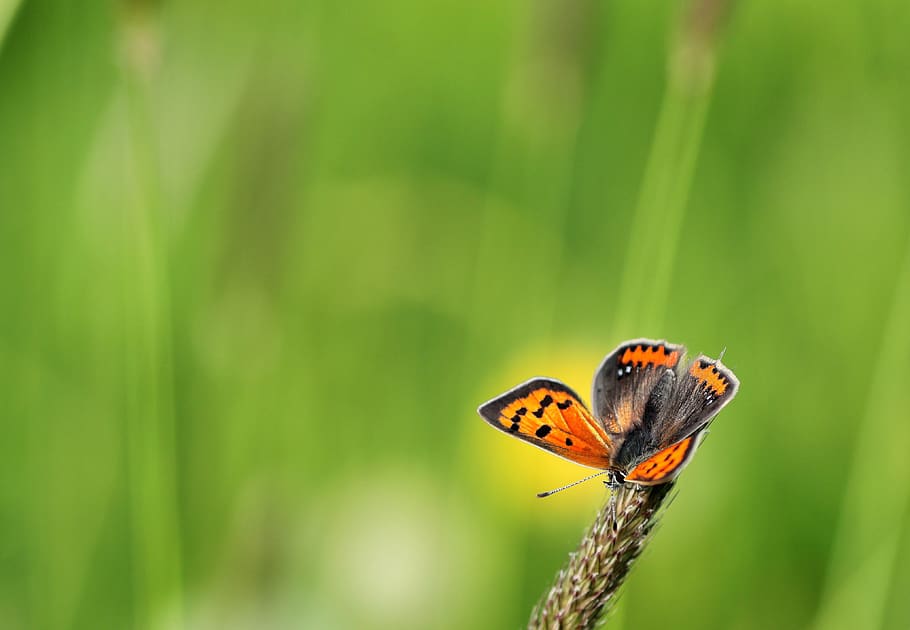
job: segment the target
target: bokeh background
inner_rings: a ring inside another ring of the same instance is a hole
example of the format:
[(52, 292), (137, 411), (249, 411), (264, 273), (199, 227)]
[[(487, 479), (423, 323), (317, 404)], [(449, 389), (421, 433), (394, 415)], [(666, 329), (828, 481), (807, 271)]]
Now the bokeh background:
[(542, 0), (167, 2), (2, 1), (0, 18), (0, 628), (518, 628), (607, 495), (597, 481), (541, 501), (533, 495), (588, 473), (490, 429), (475, 414), (476, 405), (534, 374), (558, 377), (584, 393), (601, 358), (626, 337), (662, 337), (716, 357), (723, 348), (743, 387), (681, 479), (676, 498), (630, 579), (610, 628), (910, 628), (910, 177), (910, 5), (905, 2)]

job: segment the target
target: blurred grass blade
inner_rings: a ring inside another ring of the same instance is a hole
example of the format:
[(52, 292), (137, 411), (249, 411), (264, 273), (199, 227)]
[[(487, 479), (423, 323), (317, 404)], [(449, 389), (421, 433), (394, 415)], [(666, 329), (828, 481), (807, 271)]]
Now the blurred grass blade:
[(665, 314), (670, 282), (685, 209), (698, 155), (714, 83), (715, 49), (719, 30), (728, 8), (725, 0), (699, 0), (688, 6), (669, 60), (669, 78), (630, 231), (618, 303), (625, 306), (617, 312), (613, 335), (619, 337), (632, 337), (644, 334), (657, 334)]
[[(564, 265), (565, 245), (579, 132), (583, 120), (585, 97), (589, 88), (593, 44), (598, 5), (590, 0), (547, 0), (532, 5), (528, 24), (520, 31), (515, 52), (504, 81), (506, 88), (500, 104), (500, 128), (497, 132), (491, 168), (494, 189), (507, 190), (530, 220), (551, 230), (546, 247), (529, 251), (523, 265), (540, 286), (556, 286)], [(508, 288), (490, 281), (489, 269), (501, 268), (514, 253), (502, 248), (502, 240), (516, 237), (515, 215), (498, 200), (498, 195), (489, 197), (484, 213), (474, 274), (472, 303), (476, 309), (470, 319), (496, 325), (475, 338), (478, 345), (466, 352), (468, 366), (476, 365), (487, 337), (500, 335), (504, 321), (483, 318), (484, 310)], [(556, 316), (558, 301), (544, 300), (531, 311), (519, 315), (524, 322), (533, 317), (535, 327), (549, 331)]]
[(138, 627), (155, 627), (162, 610), (168, 610), (172, 627), (180, 628), (182, 568), (177, 486), (176, 423), (172, 385), (173, 369), (168, 276), (168, 253), (156, 142), (156, 131), (150, 99), (151, 83), (157, 68), (158, 24), (150, 9), (139, 5), (124, 13), (122, 23), (127, 159), (131, 169), (126, 180), (127, 203), (124, 208), (121, 287), (126, 325), (126, 354), (125, 359), (127, 459), (129, 467), (134, 573)]
[(9, 27), (12, 22), (21, 3), (21, 0), (0, 0), (0, 50), (2, 50), (2, 46)]
[(855, 427), (856, 445), (833, 544), (826, 582), (814, 627), (818, 630), (832, 630), (881, 627), (910, 500), (910, 460), (906, 457), (910, 447), (910, 424), (894, 421), (896, 410), (906, 410), (909, 403), (905, 378), (910, 371), (910, 270), (910, 247), (908, 247), (895, 291), (891, 309), (876, 361), (863, 420)]

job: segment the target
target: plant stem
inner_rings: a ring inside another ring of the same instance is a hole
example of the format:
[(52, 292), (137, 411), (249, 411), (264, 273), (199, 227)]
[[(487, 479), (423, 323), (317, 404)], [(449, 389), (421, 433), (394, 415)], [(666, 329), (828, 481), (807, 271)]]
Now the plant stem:
[(642, 488), (621, 486), (615, 490), (610, 500), (603, 506), (590, 529), (586, 532), (576, 551), (570, 554), (567, 564), (558, 574), (553, 585), (535, 608), (528, 626), (531, 629), (593, 628), (612, 603), (634, 561), (641, 553), (657, 520), (658, 512), (674, 483)]
[(126, 112), (126, 156), (130, 169), (123, 218), (122, 287), (126, 332), (124, 377), (126, 395), (125, 420), (133, 553), (136, 628), (154, 628), (162, 610), (167, 610), (173, 628), (182, 628), (182, 564), (178, 488), (176, 418), (173, 385), (173, 367), (168, 275), (168, 251), (156, 140), (156, 132), (151, 95), (158, 54), (159, 39), (157, 18), (152, 9), (139, 2), (127, 5), (122, 18), (124, 89)]
[(1, 49), (9, 26), (12, 22), (21, 3), (21, 0), (0, 0), (0, 47)]

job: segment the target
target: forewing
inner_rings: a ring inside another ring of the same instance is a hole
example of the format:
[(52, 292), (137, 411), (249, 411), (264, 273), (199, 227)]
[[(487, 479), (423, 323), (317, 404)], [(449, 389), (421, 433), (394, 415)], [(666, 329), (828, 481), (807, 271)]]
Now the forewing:
[(675, 389), (662, 408), (659, 419), (654, 422), (651, 431), (656, 441), (661, 444), (672, 444), (704, 428), (711, 420), (737, 394), (739, 382), (733, 372), (719, 361), (700, 354), (691, 364), (686, 371), (678, 376)]
[(660, 451), (639, 464), (625, 477), (625, 481), (645, 485), (656, 485), (666, 483), (676, 478), (691, 458), (700, 442), (704, 431), (700, 431)]
[(520, 385), (480, 406), (478, 412), (485, 420), (496, 428), (578, 464), (603, 469), (610, 465), (611, 443), (610, 439), (579, 398), (567, 385), (553, 379), (537, 378)]
[(674, 369), (685, 351), (685, 347), (647, 339), (639, 339), (622, 344), (606, 357), (595, 375), (592, 392), (594, 414), (607, 432), (612, 434), (627, 433), (640, 424), (652, 391), (666, 371)]

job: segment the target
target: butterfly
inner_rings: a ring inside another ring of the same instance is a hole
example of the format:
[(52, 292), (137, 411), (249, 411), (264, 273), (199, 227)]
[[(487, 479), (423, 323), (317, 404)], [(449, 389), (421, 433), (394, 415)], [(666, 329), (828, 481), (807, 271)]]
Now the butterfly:
[[(570, 461), (602, 471), (581, 481), (603, 474), (608, 475), (607, 485), (611, 487), (626, 483), (647, 486), (663, 484), (674, 480), (694, 454), (711, 420), (737, 393), (740, 381), (721, 361), (700, 355), (687, 365), (679, 365), (685, 353), (685, 346), (645, 339), (624, 342), (606, 357), (595, 374), (592, 390), (593, 414), (573, 390), (556, 379), (534, 378), (481, 405), (477, 412), (492, 426)], [(547, 496), (564, 488), (537, 495)]]

